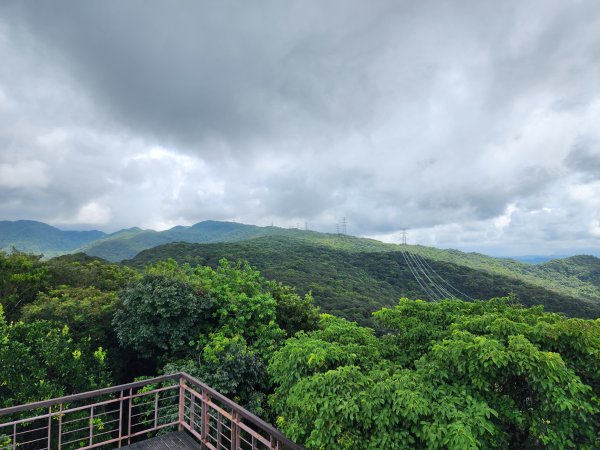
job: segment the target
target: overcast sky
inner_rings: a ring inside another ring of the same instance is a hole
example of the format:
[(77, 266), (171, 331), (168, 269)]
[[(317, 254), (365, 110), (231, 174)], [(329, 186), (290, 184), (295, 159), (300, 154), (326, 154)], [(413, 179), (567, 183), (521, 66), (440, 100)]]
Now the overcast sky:
[(401, 227), (409, 228), (409, 242), (502, 255), (600, 253), (600, 2), (594, 0), (442, 1), (320, 1), (40, 1), (0, 1), (0, 219), (34, 219), (66, 229), (98, 229), (110, 231), (133, 226), (160, 229), (211, 219), (266, 225), (298, 226), (332, 233), (343, 216), (351, 234), (398, 242)]

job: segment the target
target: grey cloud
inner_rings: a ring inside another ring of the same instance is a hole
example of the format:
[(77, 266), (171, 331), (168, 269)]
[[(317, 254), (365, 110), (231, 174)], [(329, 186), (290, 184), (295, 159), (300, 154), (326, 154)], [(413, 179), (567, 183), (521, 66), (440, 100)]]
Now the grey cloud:
[(586, 178), (595, 179), (600, 179), (600, 143), (597, 141), (586, 142), (586, 141), (581, 140), (577, 143), (576, 143), (566, 157), (565, 162), (568, 168), (580, 173), (585, 174)]
[[(593, 242), (598, 211), (594, 198), (600, 165), (597, 158), (600, 112), (600, 7), (595, 0), (571, 2), (539, 0), (496, 2), (393, 1), (265, 2), (259, 7), (243, 2), (106, 1), (2, 2), (0, 10), (0, 165), (23, 177), (0, 180), (0, 218), (32, 218), (75, 227), (90, 208), (109, 212), (105, 230), (134, 225), (162, 227), (206, 219), (226, 219), (294, 226), (307, 220), (314, 228), (329, 232), (344, 215), (353, 234), (392, 236), (402, 226), (437, 235), (438, 243), (491, 248), (533, 240), (536, 232), (557, 243), (563, 235), (575, 242)], [(511, 205), (517, 207), (509, 224), (499, 228), (494, 223)]]

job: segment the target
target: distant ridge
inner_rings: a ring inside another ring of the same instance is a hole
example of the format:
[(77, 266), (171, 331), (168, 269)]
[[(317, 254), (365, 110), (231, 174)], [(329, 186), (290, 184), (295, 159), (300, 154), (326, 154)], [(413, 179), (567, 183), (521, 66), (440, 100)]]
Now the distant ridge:
[(31, 253), (42, 254), (49, 257), (71, 252), (82, 246), (99, 239), (107, 235), (99, 230), (85, 231), (65, 231), (41, 222), (28, 220), (18, 220), (16, 221), (0, 221), (0, 249), (6, 251), (10, 251), (13, 247), (20, 251)]
[(563, 259), (567, 257), (567, 255), (524, 255), (520, 256), (514, 256), (506, 257), (506, 259), (510, 259), (521, 262), (532, 264), (539, 264), (547, 262), (551, 260), (559, 259)]
[(235, 242), (263, 236), (293, 236), (328, 235), (311, 231), (273, 227), (262, 227), (232, 222), (207, 220), (190, 226), (177, 226), (164, 231), (145, 230), (134, 228), (117, 232), (83, 246), (78, 250), (113, 262), (132, 258), (141, 251), (160, 245), (173, 242), (205, 243), (224, 242)]

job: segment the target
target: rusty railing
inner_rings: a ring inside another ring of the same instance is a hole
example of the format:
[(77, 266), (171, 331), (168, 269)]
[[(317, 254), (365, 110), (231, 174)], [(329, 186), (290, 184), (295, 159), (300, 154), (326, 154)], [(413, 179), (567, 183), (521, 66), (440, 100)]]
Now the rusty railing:
[(184, 429), (198, 441), (198, 447), (214, 450), (304, 450), (301, 446), (292, 442), (270, 425), (200, 381), (184, 373), (176, 373), (146, 380), (24, 405), (0, 409), (0, 450), (87, 449), (98, 447), (115, 448), (152, 437), (158, 433)]

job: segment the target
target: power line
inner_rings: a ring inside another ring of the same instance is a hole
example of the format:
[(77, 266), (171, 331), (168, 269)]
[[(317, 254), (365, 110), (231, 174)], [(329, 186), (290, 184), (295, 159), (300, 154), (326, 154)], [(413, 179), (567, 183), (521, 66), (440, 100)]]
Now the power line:
[(433, 279), (433, 276), (430, 276), (430, 273), (426, 270), (424, 265), (418, 259), (416, 254), (411, 254), (413, 260), (417, 265), (417, 266), (430, 283), (433, 289), (440, 295), (440, 299), (448, 298), (452, 299), (455, 297), (442, 287), (437, 284)]
[(414, 270), (411, 263), (410, 263), (405, 251), (403, 249), (401, 252), (410, 271), (423, 291), (424, 295), (428, 297), (430, 301), (435, 301), (435, 295), (432, 295), (432, 292), (424, 285), (419, 277)]
[(444, 284), (450, 289), (454, 291), (460, 295), (464, 298), (465, 297), (472, 301), (476, 300), (465, 293), (456, 288), (445, 279), (442, 277), (428, 264), (426, 259), (420, 255), (416, 254), (416, 255), (420, 257), (422, 261), (440, 281)]
[[(424, 257), (417, 253), (410, 252), (403, 248), (401, 251), (405, 261), (409, 269), (421, 288), (431, 301), (437, 301), (444, 298), (451, 299), (459, 299), (453, 292), (458, 293), (462, 299), (466, 298), (470, 300), (474, 300), (473, 298), (456, 288), (434, 270)], [(408, 234), (406, 228), (402, 228), (400, 236), (401, 237), (402, 247), (406, 247)]]
[(406, 252), (410, 260), (411, 258), (416, 273), (422, 272), (421, 273), (423, 277), (423, 283), (428, 286), (430, 290), (434, 293), (435, 297), (435, 301), (438, 301), (444, 298), (446, 296), (444, 294), (432, 280), (426, 270), (423, 269), (423, 268), (416, 259), (412, 253)]

